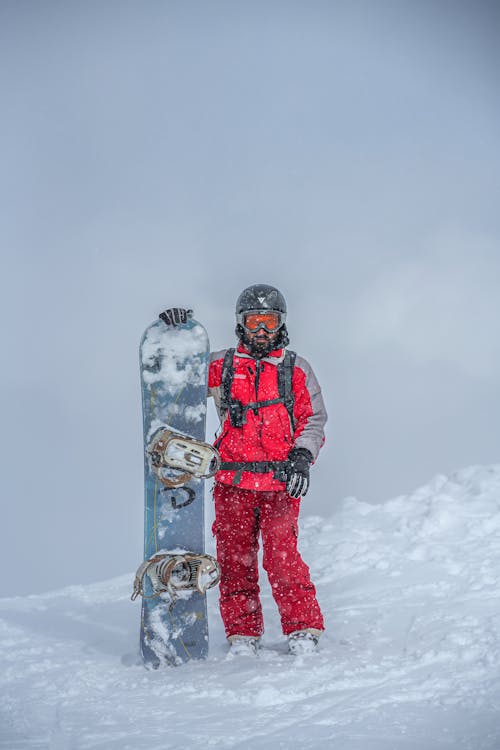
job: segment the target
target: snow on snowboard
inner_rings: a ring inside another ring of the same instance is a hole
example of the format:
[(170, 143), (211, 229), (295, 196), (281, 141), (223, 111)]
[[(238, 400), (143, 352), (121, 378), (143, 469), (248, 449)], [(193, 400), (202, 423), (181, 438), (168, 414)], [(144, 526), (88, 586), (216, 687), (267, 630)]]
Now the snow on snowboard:
[(160, 318), (147, 328), (141, 340), (140, 355), (144, 443), (145, 499), (144, 536), (144, 561), (137, 571), (132, 599), (142, 594), (140, 647), (145, 666), (154, 669), (168, 665), (178, 665), (191, 659), (205, 658), (208, 653), (207, 610), (205, 592), (219, 581), (220, 569), (214, 558), (204, 554), (204, 478), (215, 475), (219, 462), (217, 451), (205, 443), (207, 383), (209, 344), (206, 331), (200, 323), (188, 317), (182, 325), (172, 326)]

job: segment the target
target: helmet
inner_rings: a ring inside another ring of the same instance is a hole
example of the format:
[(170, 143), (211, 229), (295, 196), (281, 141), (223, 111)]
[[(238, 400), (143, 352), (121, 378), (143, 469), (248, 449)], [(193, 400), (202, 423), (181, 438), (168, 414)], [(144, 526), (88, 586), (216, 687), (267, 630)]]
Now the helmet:
[(242, 291), (237, 300), (236, 305), (236, 333), (239, 339), (248, 345), (249, 341), (247, 337), (244, 322), (245, 315), (250, 312), (256, 312), (271, 311), (279, 313), (280, 317), (280, 321), (277, 339), (272, 341), (273, 348), (284, 347), (289, 343), (287, 330), (285, 325), (287, 310), (285, 298), (277, 288), (266, 284), (255, 284)]
[(240, 294), (236, 303), (236, 314), (239, 315), (249, 311), (253, 311), (270, 310), (279, 312), (286, 317), (287, 308), (285, 300), (280, 291), (275, 287), (264, 284), (256, 284), (247, 288)]

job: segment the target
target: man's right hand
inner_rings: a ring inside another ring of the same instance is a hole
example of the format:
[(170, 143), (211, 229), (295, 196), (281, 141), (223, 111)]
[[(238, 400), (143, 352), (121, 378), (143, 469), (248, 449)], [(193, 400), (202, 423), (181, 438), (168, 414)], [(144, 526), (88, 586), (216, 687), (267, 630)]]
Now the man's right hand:
[(164, 312), (160, 313), (159, 318), (165, 322), (168, 326), (176, 327), (186, 323), (188, 319), (193, 316), (193, 310), (189, 309), (180, 308), (174, 307), (176, 308), (167, 308)]

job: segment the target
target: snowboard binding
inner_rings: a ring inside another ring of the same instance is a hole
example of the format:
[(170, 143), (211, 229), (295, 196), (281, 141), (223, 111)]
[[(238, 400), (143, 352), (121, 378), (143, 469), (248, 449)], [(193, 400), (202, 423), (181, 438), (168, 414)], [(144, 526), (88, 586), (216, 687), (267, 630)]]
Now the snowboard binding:
[(212, 478), (220, 468), (220, 457), (217, 450), (209, 444), (175, 432), (167, 427), (162, 427), (153, 434), (147, 447), (147, 452), (150, 459), (152, 470), (162, 484), (169, 488), (175, 488), (181, 486), (193, 478), (199, 479)]
[[(221, 567), (215, 558), (207, 554), (199, 554), (187, 551), (178, 552), (161, 552), (144, 561), (139, 567), (135, 576), (133, 593), (131, 597), (133, 601), (140, 595), (145, 598), (155, 598), (167, 594), (173, 602), (183, 593), (197, 591), (202, 594), (218, 584), (221, 576)], [(153, 593), (151, 597), (147, 597), (144, 592), (144, 579), (147, 574)]]

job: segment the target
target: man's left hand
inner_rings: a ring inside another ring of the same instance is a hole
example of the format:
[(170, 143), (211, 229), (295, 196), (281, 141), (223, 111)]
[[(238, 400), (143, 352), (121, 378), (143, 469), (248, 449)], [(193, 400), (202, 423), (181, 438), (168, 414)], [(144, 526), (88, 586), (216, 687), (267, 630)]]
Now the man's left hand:
[(291, 497), (295, 499), (306, 496), (309, 486), (310, 468), (313, 458), (309, 450), (305, 448), (293, 448), (288, 455), (287, 476), (286, 490)]

